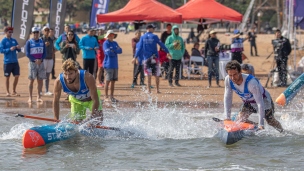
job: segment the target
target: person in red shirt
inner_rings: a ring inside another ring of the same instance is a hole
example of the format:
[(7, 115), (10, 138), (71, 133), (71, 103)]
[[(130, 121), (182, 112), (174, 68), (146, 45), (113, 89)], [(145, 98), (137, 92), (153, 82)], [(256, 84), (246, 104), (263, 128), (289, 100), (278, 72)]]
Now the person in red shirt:
[(106, 42), (106, 39), (104, 37), (104, 31), (103, 29), (99, 29), (98, 32), (98, 39), (99, 49), (97, 51), (97, 61), (98, 67), (97, 76), (97, 80), (98, 82), (97, 87), (104, 87), (104, 72), (103, 63), (104, 59), (105, 55), (104, 57), (103, 44), (105, 40)]
[(168, 75), (169, 63), (169, 59), (167, 58), (167, 54), (161, 47), (159, 51), (158, 51), (160, 63), (162, 68), (161, 73), (162, 75), (165, 74), (165, 79), (168, 79)]

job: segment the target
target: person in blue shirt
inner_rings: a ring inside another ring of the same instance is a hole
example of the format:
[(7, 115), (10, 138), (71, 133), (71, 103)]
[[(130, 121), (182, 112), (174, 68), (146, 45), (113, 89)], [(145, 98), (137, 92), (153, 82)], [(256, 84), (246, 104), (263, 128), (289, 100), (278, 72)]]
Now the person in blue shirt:
[(80, 43), (79, 41), (79, 46), (82, 51), (83, 63), (83, 69), (88, 71), (93, 75), (94, 75), (94, 71), (96, 58), (96, 50), (100, 49), (99, 48), (99, 45), (96, 38), (94, 36), (94, 30), (93, 28), (89, 28), (88, 30), (88, 34), (81, 38)]
[[(69, 25), (65, 25), (65, 29), (64, 27), (65, 32), (59, 36), (54, 44), (55, 48), (60, 51), (61, 47), (60, 49), (60, 43), (66, 41), (67, 39), (67, 35), (68, 31), (72, 30), (71, 29)], [(77, 34), (74, 34), (74, 36), (78, 44), (80, 41), (80, 39)]]
[(150, 94), (151, 92), (151, 77), (155, 75), (157, 93), (160, 93), (159, 88), (159, 80), (160, 72), (159, 63), (159, 59), (157, 47), (157, 43), (168, 55), (167, 58), (171, 58), (171, 56), (167, 48), (161, 41), (158, 37), (157, 35), (153, 34), (155, 27), (155, 26), (151, 24), (146, 27), (147, 31), (140, 39), (141, 40), (137, 43), (139, 44), (132, 62), (135, 63), (136, 59), (141, 56), (140, 54), (142, 51), (143, 62), (145, 75), (148, 77), (147, 89)]
[(32, 99), (33, 85), (35, 79), (37, 79), (37, 85), (38, 83), (37, 90), (38, 88), (37, 97), (37, 102), (44, 102), (42, 101), (40, 92), (42, 92), (43, 79), (46, 79), (46, 73), (45, 68), (43, 62), (46, 56), (46, 48), (45, 44), (42, 39), (39, 38), (40, 29), (36, 27), (33, 27), (31, 31), (32, 31), (32, 33), (33, 37), (27, 41), (25, 47), (26, 55), (29, 59), (29, 63), (28, 65), (29, 69), (29, 73), (28, 77), (30, 81), (29, 84), (29, 98), (28, 103), (32, 103)]
[[(122, 50), (114, 39), (116, 38), (117, 34), (115, 34), (113, 30), (108, 30), (105, 36), (106, 40), (107, 39), (103, 44), (103, 49), (105, 56), (105, 58), (103, 64), (105, 71), (105, 81), (106, 79), (105, 88), (105, 101), (117, 102), (117, 101), (114, 97), (114, 89), (115, 81), (118, 81), (118, 54), (122, 54)], [(109, 82), (111, 86), (110, 89), (110, 97), (109, 99), (108, 92), (108, 88)]]
[[(0, 44), (0, 52), (4, 54), (4, 64), (3, 68), (4, 72), (4, 76), (6, 77), (6, 96), (8, 97), (12, 95), (16, 96), (20, 96), (16, 91), (16, 86), (17, 86), (20, 73), (20, 69), (16, 52), (20, 52), (21, 51), (21, 47), (19, 46), (17, 41), (13, 38), (12, 39), (13, 27), (6, 27), (4, 31), (6, 36), (3, 38)], [(11, 72), (13, 74), (14, 78), (13, 88), (13, 92), (14, 93), (10, 94), (9, 87), (9, 81)]]

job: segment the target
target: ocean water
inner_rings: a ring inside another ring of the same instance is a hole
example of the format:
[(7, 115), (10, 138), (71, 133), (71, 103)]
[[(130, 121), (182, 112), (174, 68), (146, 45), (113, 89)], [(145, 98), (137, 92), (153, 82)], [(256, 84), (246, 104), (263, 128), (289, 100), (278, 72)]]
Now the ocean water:
[[(280, 134), (267, 124), (265, 130), (259, 132), (254, 136), (245, 138), (234, 144), (226, 147), (215, 135), (219, 128), (219, 124), (213, 121), (212, 117), (224, 118), (222, 108), (210, 109), (196, 109), (176, 107), (158, 107), (152, 103), (146, 107), (140, 106), (133, 108), (113, 108), (104, 110), (105, 117), (104, 126), (119, 127), (123, 131), (111, 131), (104, 137), (90, 137), (78, 134), (70, 139), (50, 144), (43, 147), (31, 149), (24, 149), (21, 142), (24, 131), (32, 127), (50, 123), (46, 121), (35, 120), (23, 118), (15, 118), (13, 114), (0, 113), (0, 153), (1, 157), (0, 164), (0, 170), (22, 170), (26, 171), (59, 170), (140, 170), (304, 170), (304, 148), (303, 105), (298, 105), (288, 108), (277, 109), (276, 117), (289, 133)], [(53, 118), (51, 112), (47, 111), (36, 116)], [(258, 120), (257, 115), (252, 115), (253, 120)], [(69, 113), (67, 108), (63, 112)]]

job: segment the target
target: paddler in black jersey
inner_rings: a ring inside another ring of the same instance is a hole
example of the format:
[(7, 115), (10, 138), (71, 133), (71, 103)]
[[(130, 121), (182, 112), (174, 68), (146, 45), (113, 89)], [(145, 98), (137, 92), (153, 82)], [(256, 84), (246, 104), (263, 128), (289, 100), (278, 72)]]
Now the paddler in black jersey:
[(247, 74), (241, 74), (241, 65), (237, 61), (233, 60), (233, 61), (228, 62), (225, 69), (228, 75), (225, 78), (225, 83), (224, 106), (224, 111), (228, 120), (232, 119), (231, 118), (232, 99), (233, 91), (243, 100), (243, 104), (237, 118), (237, 122), (238, 121), (253, 123), (253, 122), (248, 120), (249, 116), (253, 113), (259, 113), (259, 124), (258, 122), (259, 129), (264, 129), (264, 119), (266, 119), (267, 123), (273, 127), (280, 132), (283, 132), (283, 129), (279, 121), (276, 120), (274, 116), (274, 106), (273, 102), (269, 93), (259, 82), (254, 76)]
[[(71, 103), (71, 112), (70, 117), (73, 121), (77, 121), (89, 120), (96, 117), (98, 120), (102, 121), (103, 119), (102, 106), (100, 100), (100, 92), (101, 91), (97, 90), (96, 83), (94, 77), (90, 73), (83, 70), (78, 70), (78, 63), (71, 59), (68, 59), (63, 63), (62, 68), (63, 71), (55, 81), (54, 86), (53, 110), (55, 119), (59, 120), (59, 102), (61, 94), (61, 90), (69, 95), (69, 100)], [(88, 108), (92, 113), (90, 115), (86, 114), (86, 109)]]

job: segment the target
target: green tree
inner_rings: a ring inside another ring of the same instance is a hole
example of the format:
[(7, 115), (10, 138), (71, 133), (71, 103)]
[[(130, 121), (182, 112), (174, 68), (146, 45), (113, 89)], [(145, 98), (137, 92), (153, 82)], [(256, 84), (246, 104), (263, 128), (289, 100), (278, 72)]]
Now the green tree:
[(7, 20), (10, 24), (11, 20), (11, 16), (12, 10), (13, 1), (1, 0), (0, 1), (0, 18), (3, 20)]

